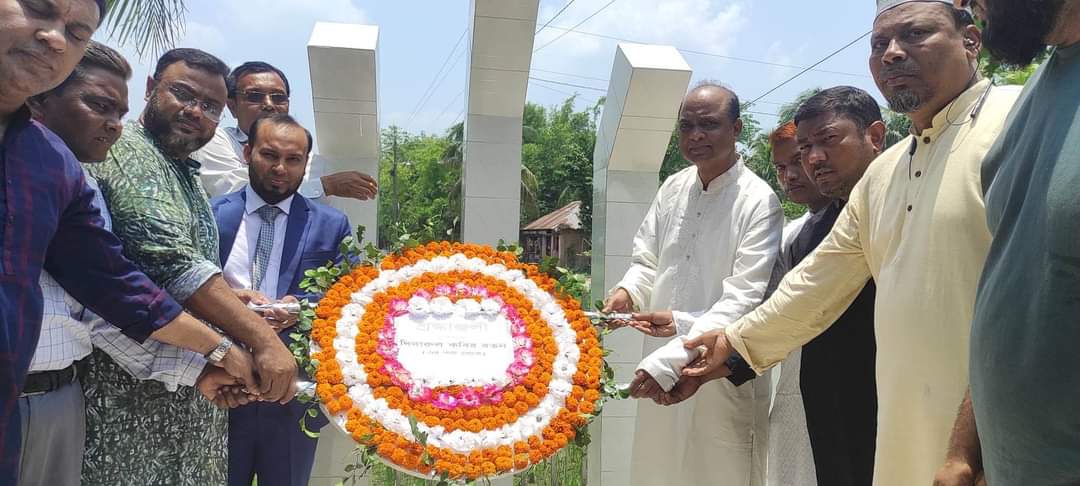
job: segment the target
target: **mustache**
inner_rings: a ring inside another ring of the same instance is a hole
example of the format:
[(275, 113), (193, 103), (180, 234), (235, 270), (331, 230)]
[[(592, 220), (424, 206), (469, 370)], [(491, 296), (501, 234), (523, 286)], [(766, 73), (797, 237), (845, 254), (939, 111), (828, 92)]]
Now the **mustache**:
[(901, 64), (891, 64), (883, 67), (880, 72), (880, 76), (883, 78), (888, 78), (902, 76), (917, 76), (920, 72), (917, 66), (911, 63), (905, 63)]

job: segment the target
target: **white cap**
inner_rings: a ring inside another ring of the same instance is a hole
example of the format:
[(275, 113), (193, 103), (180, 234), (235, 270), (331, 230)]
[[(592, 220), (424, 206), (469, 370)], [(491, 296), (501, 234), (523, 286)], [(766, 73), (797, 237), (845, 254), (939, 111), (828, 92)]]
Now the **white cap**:
[(886, 11), (903, 4), (917, 2), (929, 2), (940, 3), (948, 5), (952, 7), (956, 6), (952, 0), (877, 0), (877, 11), (876, 16), (879, 16)]

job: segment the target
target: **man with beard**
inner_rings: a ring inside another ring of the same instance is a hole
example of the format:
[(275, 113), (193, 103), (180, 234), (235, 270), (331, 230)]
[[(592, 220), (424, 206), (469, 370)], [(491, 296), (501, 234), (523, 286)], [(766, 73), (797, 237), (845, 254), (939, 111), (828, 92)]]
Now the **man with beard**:
[(993, 240), (978, 290), (971, 339), (971, 390), (978, 427), (971, 423), (968, 443), (976, 453), (981, 438), (982, 460), (989, 484), (1057, 485), (1080, 484), (1080, 361), (1074, 347), (1080, 339), (1077, 317), (1080, 311), (1080, 246), (1075, 242), (1080, 229), (1080, 201), (1075, 192), (1080, 179), (1080, 21), (1080, 0), (977, 0), (972, 3), (976, 14), (986, 21), (985, 38), (990, 54), (1010, 65), (1027, 66), (1050, 45), (1054, 51), (1028, 82), (1000, 137), (987, 154), (982, 171), (989, 227)]
[[(174, 389), (179, 384), (194, 386), (198, 382), (207, 399), (218, 399), (218, 388), (235, 382), (223, 370), (206, 366), (206, 361), (200, 354), (148, 340), (141, 344), (127, 337), (89, 311), (62, 288), (50, 274), (42, 272), (41, 283), (45, 304), (41, 335), (19, 403), (23, 424), (23, 444), (19, 476), (20, 486), (79, 484), (85, 440), (85, 408), (82, 388), (75, 377), (94, 347), (101, 348), (136, 378), (159, 380)], [(122, 133), (122, 118), (127, 112), (127, 81), (131, 75), (131, 67), (117, 51), (91, 40), (85, 54), (73, 73), (60, 86), (27, 101), (33, 118), (58, 134), (83, 165), (97, 163), (106, 158), (108, 150)], [(95, 191), (94, 206), (101, 210), (106, 229), (110, 229), (111, 221), (102, 197)], [(87, 175), (87, 184), (96, 188), (95, 180)]]
[[(191, 156), (202, 165), (201, 180), (212, 198), (238, 191), (248, 184), (248, 168), (243, 153), (243, 148), (247, 141), (253, 124), (257, 118), (271, 114), (289, 112), (291, 91), (287, 77), (281, 70), (265, 62), (252, 61), (243, 64), (233, 70), (227, 79), (228, 100), (226, 105), (237, 121), (237, 127), (219, 127), (212, 140)], [(307, 169), (299, 193), (311, 199), (333, 196), (367, 200), (373, 198), (377, 192), (377, 182), (370, 176), (357, 171), (344, 171), (311, 179), (313, 160), (307, 164)]]
[[(774, 486), (815, 486), (816, 474), (799, 381), (801, 350), (796, 349), (783, 361), (778, 377), (775, 371), (774, 396), (769, 415), (769, 448), (766, 484)], [(807, 206), (808, 212), (784, 226), (780, 250), (766, 294), (770, 295), (779, 281), (794, 265), (790, 249), (792, 241), (806, 222), (829, 206), (830, 199), (819, 192), (802, 167), (796, 136), (796, 124), (792, 121), (777, 128), (768, 138), (771, 147), (772, 163), (777, 175), (777, 180), (789, 201)]]
[[(250, 183), (241, 190), (212, 200), (221, 236), (220, 254), (225, 278), (232, 288), (252, 289), (277, 300), (295, 302), (306, 297), (299, 287), (305, 270), (323, 265), (339, 256), (340, 243), (350, 234), (348, 219), (340, 211), (307, 199), (298, 193), (305, 175), (312, 142), (310, 133), (288, 114), (278, 113), (259, 118), (250, 126), (251, 134), (244, 152)], [(303, 420), (307, 431), (317, 431), (328, 421), (321, 413), (308, 416), (314, 405), (294, 401), (287, 404), (259, 402), (231, 410), (229, 414), (229, 485), (250, 486), (255, 476), (261, 484), (308, 486), (318, 441), (297, 425)], [(292, 322), (273, 322), (282, 339), (291, 344)]]
[[(982, 39), (969, 14), (940, 0), (881, 0), (873, 27), (870, 66), (876, 83), (893, 109), (912, 118), (912, 136), (882, 153), (864, 174), (826, 239), (785, 278), (774, 295), (755, 311), (727, 327), (686, 342), (688, 347), (706, 346), (705, 359), (683, 370), (686, 375), (709, 379), (729, 373), (724, 364), (735, 350), (761, 373), (827, 329), (851, 303), (871, 277), (878, 288), (875, 301), (876, 371), (879, 404), (874, 480), (878, 486), (930, 484), (947, 452), (949, 433), (968, 385), (968, 343), (976, 287), (990, 243), (980, 182), (980, 163), (998, 134), (1019, 91), (1008, 88), (992, 88), (989, 81), (979, 79), (977, 66)], [(837, 379), (844, 379), (847, 355), (838, 357)]]
[[(295, 394), (296, 362), (271, 327), (242, 303), (223, 279), (219, 263), (218, 232), (209, 202), (198, 178), (198, 165), (188, 157), (212, 137), (225, 104), (225, 77), (229, 70), (218, 58), (196, 49), (175, 49), (163, 54), (147, 84), (147, 104), (140, 121), (129, 124), (105, 161), (90, 168), (90, 173), (98, 180), (126, 254), (185, 307), (254, 348), (256, 359), (271, 362), (261, 390), (267, 400), (286, 402)], [(87, 400), (87, 441), (83, 472), (83, 485), (165, 484), (174, 485), (224, 485), (226, 473), (226, 415), (205, 402), (192, 387), (180, 387), (176, 393), (169, 393), (157, 382), (135, 380), (102, 352), (95, 352), (83, 385)]]
[[(136, 340), (155, 338), (205, 353), (222, 343), (221, 336), (183, 312), (179, 305), (122, 256), (120, 240), (104, 229), (99, 211), (93, 205), (94, 190), (87, 185), (78, 161), (60, 139), (32, 119), (25, 105), (28, 98), (60, 85), (76, 66), (106, 9), (104, 0), (56, 0), (52, 1), (0, 0), (0, 205), (0, 484), (16, 484), (21, 446), (21, 418), (17, 402), (26, 382), (26, 375), (38, 341), (44, 304), (39, 279), (43, 266), (75, 296)], [(226, 369), (253, 385), (250, 356), (238, 347), (215, 355)]]
[[(741, 316), (761, 302), (774, 264), (782, 230), (783, 212), (773, 190), (741, 162), (735, 146), (742, 129), (738, 96), (733, 91), (708, 81), (688, 92), (678, 117), (679, 150), (693, 165), (669, 177), (659, 190), (634, 240), (632, 264), (605, 305), (611, 310), (682, 308), (734, 317)], [(766, 379), (738, 388), (728, 381), (705, 385), (700, 395), (678, 407), (662, 407), (648, 401), (639, 402), (632, 456), (631, 485), (652, 486), (666, 482), (683, 485), (761, 485), (764, 481), (769, 386)], [(680, 342), (673, 348), (649, 339), (644, 345), (648, 357), (640, 363), (630, 390), (636, 398), (653, 396), (661, 387), (670, 388), (677, 378), (661, 372), (668, 355), (686, 356)], [(664, 330), (635, 325), (636, 329), (652, 337), (671, 337), (679, 326), (673, 324)], [(680, 334), (691, 332), (692, 318), (680, 316)], [(714, 470), (724, 470), (728, 477), (718, 483), (713, 477)]]

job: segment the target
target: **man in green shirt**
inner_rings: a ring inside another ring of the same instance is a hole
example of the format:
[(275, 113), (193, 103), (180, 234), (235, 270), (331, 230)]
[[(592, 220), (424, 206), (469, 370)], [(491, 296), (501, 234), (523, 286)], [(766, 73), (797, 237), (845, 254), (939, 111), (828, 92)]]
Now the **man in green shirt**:
[(972, 330), (970, 360), (972, 398), (979, 437), (984, 466), (989, 485), (1080, 485), (1080, 354), (1075, 350), (1080, 338), (1080, 208), (1080, 115), (1080, 0), (975, 0), (971, 6), (987, 24), (984, 40), (992, 55), (1008, 64), (1026, 66), (1049, 45), (1055, 48), (1051, 55), (1028, 82), (999, 137), (986, 156), (982, 171), (988, 224), (993, 238), (978, 290)]

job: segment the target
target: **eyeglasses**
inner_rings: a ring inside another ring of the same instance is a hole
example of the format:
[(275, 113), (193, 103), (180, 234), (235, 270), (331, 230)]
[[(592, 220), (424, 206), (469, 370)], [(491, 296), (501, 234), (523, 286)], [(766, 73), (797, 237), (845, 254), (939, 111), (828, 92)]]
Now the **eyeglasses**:
[(172, 85), (167, 89), (177, 101), (189, 108), (193, 108), (198, 107), (206, 118), (214, 122), (219, 122), (222, 114), (223, 107), (213, 102), (209, 101), (201, 100), (184, 88), (176, 85)]
[(240, 91), (240, 96), (243, 101), (250, 104), (262, 104), (268, 97), (272, 105), (281, 106), (288, 104), (290, 99), (288, 94), (282, 93), (265, 93), (258, 91)]

